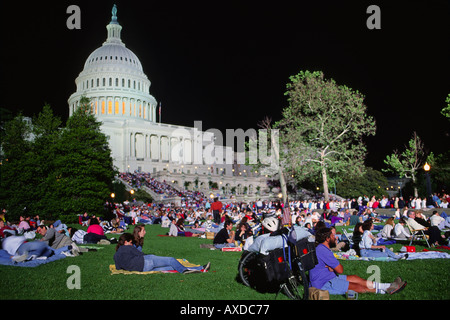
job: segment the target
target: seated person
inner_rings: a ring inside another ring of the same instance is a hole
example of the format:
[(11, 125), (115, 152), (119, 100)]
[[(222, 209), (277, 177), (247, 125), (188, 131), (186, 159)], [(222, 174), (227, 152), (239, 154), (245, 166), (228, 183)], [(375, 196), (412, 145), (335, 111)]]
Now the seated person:
[(352, 243), (353, 241), (352, 249), (354, 249), (357, 255), (357, 256), (361, 256), (360, 250), (360, 246), (359, 245), (362, 239), (362, 236), (364, 232), (362, 228), (362, 223), (360, 222), (358, 222), (355, 226), (352, 237)]
[(359, 222), (362, 222), (362, 220), (360, 216), (358, 215), (358, 211), (354, 210), (351, 216), (350, 217), (349, 221), (349, 225), (355, 225)]
[(416, 217), (416, 212), (409, 210), (408, 213), (408, 219), (406, 222), (410, 228), (416, 231), (423, 230), (424, 234), (429, 236), (429, 241), (431, 245), (437, 245), (445, 243), (444, 239), (446, 239), (441, 236), (441, 232), (438, 227), (430, 225), (432, 224), (427, 223), (424, 219), (420, 217)]
[(388, 218), (385, 225), (381, 231), (380, 234), (382, 238), (391, 238), (393, 235), (393, 230), (395, 225), (394, 220), (394, 218), (390, 217), (392, 218)]
[(377, 245), (377, 239), (373, 235), (371, 231), (373, 230), (373, 222), (370, 218), (362, 224), (362, 228), (364, 232), (362, 236), (361, 242), (359, 244), (360, 249), (361, 257), (374, 257), (372, 258), (381, 257), (387, 257), (392, 258), (397, 260), (403, 258), (407, 258), (407, 255), (403, 256), (404, 255), (397, 255), (385, 246), (383, 245)]
[(48, 245), (49, 246), (54, 249), (58, 249), (62, 247), (68, 246), (73, 244), (73, 242), (70, 237), (67, 236), (63, 233), (59, 232), (54, 228), (49, 228), (46, 226), (42, 226), (42, 225), (37, 228), (37, 233), (39, 233), (42, 237), (43, 238), (39, 241), (45, 241)]
[(247, 228), (247, 224), (242, 222), (237, 226), (237, 230), (235, 234), (235, 241), (239, 244), (245, 244), (246, 239), (249, 237), (248, 229)]
[(95, 244), (101, 241), (102, 240), (107, 240), (107, 237), (105, 236), (103, 228), (99, 225), (99, 220), (94, 217), (89, 220), (89, 226), (87, 230), (87, 234), (84, 237), (84, 242), (87, 243), (95, 243)]
[(334, 229), (328, 228), (322, 228), (316, 231), (316, 241), (318, 244), (316, 248), (316, 252), (318, 263), (314, 268), (309, 271), (311, 286), (321, 290), (328, 290), (330, 295), (345, 295), (349, 289), (359, 293), (370, 292), (380, 294), (388, 293), (393, 294), (398, 292), (406, 286), (406, 282), (399, 277), (392, 283), (383, 283), (375, 282), (363, 279), (356, 275), (343, 275), (344, 270), (342, 266), (334, 255), (331, 249), (335, 244), (335, 238)]
[(405, 226), (406, 226), (406, 222), (404, 218), (402, 218), (404, 217), (400, 218), (398, 223), (395, 225), (393, 233), (394, 233), (394, 237), (397, 239), (410, 239), (411, 237), (411, 235)]
[(440, 215), (439, 214), (437, 211), (433, 211), (433, 213), (429, 218), (431, 226), (435, 226), (438, 227), (441, 231), (447, 228), (450, 228), (450, 222), (445, 218)]
[(193, 267), (185, 267), (176, 259), (172, 257), (164, 257), (152, 255), (148, 255), (137, 249), (137, 248), (133, 243), (134, 236), (129, 233), (123, 233), (119, 239), (114, 256), (115, 265), (117, 270), (122, 270), (143, 272), (152, 271), (170, 271), (174, 270), (180, 273), (207, 272), (210, 267), (210, 263), (203, 266)]
[(2, 239), (9, 235), (14, 235), (16, 234), (16, 230), (11, 227), (7, 225), (6, 226), (4, 221), (0, 219), (0, 239)]
[(217, 249), (221, 249), (225, 247), (235, 247), (234, 239), (235, 235), (234, 231), (232, 231), (233, 225), (232, 221), (227, 219), (224, 223), (224, 228), (221, 229), (215, 236), (213, 242), (213, 244)]

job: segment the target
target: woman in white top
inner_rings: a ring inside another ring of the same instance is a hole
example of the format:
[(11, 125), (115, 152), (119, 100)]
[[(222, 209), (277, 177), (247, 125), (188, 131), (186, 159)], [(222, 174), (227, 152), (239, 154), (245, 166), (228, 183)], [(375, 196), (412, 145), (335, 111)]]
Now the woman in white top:
[(422, 201), (422, 199), (420, 198), (415, 198), (414, 203), (415, 201), (415, 206), (413, 207), (417, 210), (421, 209)]
[(405, 228), (406, 223), (404, 219), (402, 218), (398, 221), (400, 222), (396, 224), (394, 228), (394, 235), (396, 239), (408, 239), (412, 236), (407, 231)]
[(359, 243), (360, 249), (361, 257), (370, 257), (374, 258), (385, 257), (389, 257), (397, 260), (401, 258), (402, 256), (396, 254), (389, 249), (384, 246), (380, 246), (376, 245), (377, 241), (373, 235), (371, 231), (373, 230), (373, 223), (371, 219), (364, 221), (362, 228), (364, 232), (362, 238), (361, 242)]
[(392, 236), (393, 230), (395, 225), (393, 216), (392, 218), (388, 218), (385, 225), (381, 231), (380, 233), (383, 239), (384, 238), (391, 238)]

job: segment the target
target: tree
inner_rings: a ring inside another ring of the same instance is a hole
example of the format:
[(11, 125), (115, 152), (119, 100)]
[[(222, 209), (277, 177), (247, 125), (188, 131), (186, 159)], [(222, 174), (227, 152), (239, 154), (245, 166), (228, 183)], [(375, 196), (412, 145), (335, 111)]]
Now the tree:
[(32, 151), (31, 134), (31, 127), (21, 113), (1, 126), (4, 127), (1, 144), (1, 149), (2, 153), (0, 171), (1, 176), (0, 183), (0, 203), (2, 207), (7, 209), (9, 219), (18, 221), (19, 216), (25, 214), (34, 200), (34, 188), (33, 179), (35, 175), (34, 169), (36, 165)]
[(105, 202), (113, 189), (112, 184), (115, 173), (107, 138), (100, 130), (100, 123), (96, 121), (95, 117), (79, 108), (67, 121), (65, 127), (61, 126), (61, 119), (55, 116), (49, 106), (44, 106), (43, 110), (30, 122), (20, 114), (13, 119), (5, 123), (2, 139), (2, 158), (0, 186), (0, 205), (8, 210), (8, 219), (17, 220), (20, 214), (38, 214), (46, 220), (62, 219), (67, 223), (77, 221), (77, 215), (87, 211), (94, 214), (102, 214)]
[[(266, 117), (258, 124), (261, 129), (258, 137), (252, 137), (247, 144), (247, 148), (249, 149), (249, 157), (255, 154), (251, 154), (258, 151), (257, 161), (258, 162), (252, 166), (256, 169), (265, 171), (270, 176), (278, 175), (283, 201), (284, 204), (288, 201), (287, 180), (283, 163), (279, 163), (285, 160), (280, 158), (279, 133), (277, 129), (272, 128), (272, 118)], [(266, 154), (268, 149), (270, 155), (262, 154), (263, 149)], [(263, 157), (271, 160), (264, 162)]]
[(49, 220), (53, 220), (57, 218), (58, 212), (54, 210), (60, 206), (60, 202), (55, 191), (59, 177), (56, 173), (54, 160), (57, 155), (56, 147), (60, 138), (62, 120), (58, 117), (54, 115), (50, 105), (45, 105), (37, 117), (33, 118), (31, 129), (33, 135), (32, 148), (33, 157), (35, 161), (33, 181), (29, 181), (34, 187), (35, 194), (31, 208), (33, 212), (39, 212), (40, 215), (45, 216)]
[(443, 153), (435, 155), (431, 152), (426, 161), (427, 161), (431, 167), (430, 173), (432, 181), (436, 183), (436, 188), (437, 192), (449, 193), (450, 187), (450, 151), (448, 150)]
[(338, 191), (339, 195), (345, 198), (356, 198), (362, 195), (375, 196), (376, 198), (380, 198), (384, 195), (386, 195), (385, 188), (389, 183), (386, 177), (379, 171), (375, 170), (371, 167), (367, 167), (365, 173), (360, 177), (351, 178), (349, 177), (344, 177), (341, 182), (337, 184)]
[(113, 162), (107, 138), (100, 130), (101, 123), (96, 120), (95, 116), (85, 111), (84, 107), (79, 107), (67, 121), (66, 125), (62, 132), (56, 148), (57, 154), (54, 159), (55, 167), (55, 173), (59, 179), (55, 191), (64, 206), (60, 208), (60, 212), (65, 219), (73, 218), (74, 214), (79, 214), (86, 211), (90, 213), (100, 214), (103, 210), (103, 206), (105, 201), (110, 195), (112, 188), (112, 184), (116, 171), (113, 166)]
[(417, 171), (422, 168), (426, 160), (426, 154), (424, 144), (416, 132), (414, 132), (411, 139), (408, 143), (409, 148), (405, 146), (405, 150), (401, 153), (396, 149), (393, 154), (387, 156), (384, 162), (388, 167), (386, 169), (382, 169), (383, 172), (388, 172), (398, 174), (400, 178), (404, 177), (411, 178), (414, 186), (414, 196), (418, 198), (418, 192), (416, 184), (417, 178)]
[(445, 107), (441, 110), (441, 114), (443, 115), (450, 120), (450, 94), (449, 94), (446, 99), (447, 106)]
[(296, 75), (290, 77), (290, 81), (287, 85), (288, 106), (283, 111), (283, 118), (274, 126), (280, 130), (280, 153), (283, 159), (280, 163), (285, 167), (285, 171), (291, 172), (299, 182), (304, 179), (317, 180), (320, 176), (323, 186), (325, 200), (329, 201), (328, 184), (328, 178), (329, 172), (338, 172), (342, 175), (361, 176), (364, 172), (364, 161), (366, 153), (365, 145), (362, 140), (364, 136), (374, 135), (376, 127), (374, 119), (368, 115), (364, 103), (364, 95), (344, 85), (337, 85), (333, 79), (326, 80), (322, 72), (302, 71)]

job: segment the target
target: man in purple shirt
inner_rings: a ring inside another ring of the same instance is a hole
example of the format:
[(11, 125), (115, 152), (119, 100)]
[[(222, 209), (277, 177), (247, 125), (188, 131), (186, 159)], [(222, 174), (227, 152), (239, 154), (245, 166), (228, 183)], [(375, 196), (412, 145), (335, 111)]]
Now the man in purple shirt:
[(383, 294), (386, 293), (393, 294), (399, 292), (406, 286), (406, 282), (398, 276), (393, 283), (380, 283), (366, 280), (356, 275), (343, 275), (343, 267), (336, 258), (331, 250), (336, 244), (335, 229), (327, 228), (321, 228), (316, 233), (316, 242), (319, 243), (316, 248), (316, 253), (318, 260), (318, 264), (309, 272), (311, 287), (323, 290), (328, 290), (330, 294), (343, 295), (350, 290), (360, 293), (370, 292)]

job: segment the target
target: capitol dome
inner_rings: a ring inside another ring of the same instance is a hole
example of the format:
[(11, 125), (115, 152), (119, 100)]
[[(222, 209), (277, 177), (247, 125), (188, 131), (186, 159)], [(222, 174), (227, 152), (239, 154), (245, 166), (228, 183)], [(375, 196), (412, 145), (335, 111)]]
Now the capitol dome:
[(103, 45), (91, 53), (85, 62), (83, 70), (75, 80), (77, 90), (69, 97), (69, 114), (71, 115), (79, 104), (80, 100), (83, 96), (89, 98), (91, 103), (91, 112), (103, 121), (109, 118), (136, 118), (156, 122), (156, 109), (157, 103), (155, 99), (149, 92), (151, 83), (143, 71), (143, 67), (137, 56), (125, 46), (121, 39), (122, 26), (117, 21), (117, 10), (114, 5), (111, 22), (107, 26), (107, 38)]

